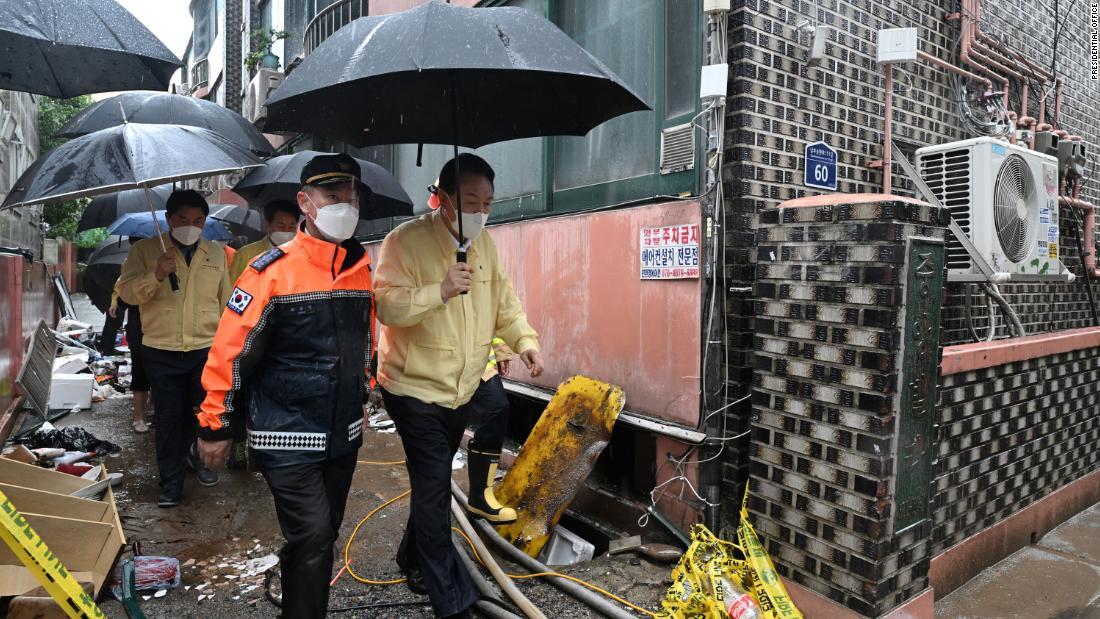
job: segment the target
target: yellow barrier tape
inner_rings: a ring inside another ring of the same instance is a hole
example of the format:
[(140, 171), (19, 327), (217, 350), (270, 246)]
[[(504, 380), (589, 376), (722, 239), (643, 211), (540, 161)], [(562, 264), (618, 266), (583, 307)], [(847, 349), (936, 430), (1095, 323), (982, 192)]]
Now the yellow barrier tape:
[(691, 528), (691, 544), (672, 573), (673, 582), (661, 603), (663, 610), (656, 615), (662, 619), (716, 619), (727, 616), (725, 594), (722, 582), (723, 577), (752, 596), (765, 619), (803, 619), (787, 593), (766, 551), (760, 542), (749, 520), (749, 515), (743, 500), (741, 511), (741, 522), (737, 529), (738, 543), (729, 542), (719, 538), (703, 525), (697, 524)]
[(26, 520), (4, 494), (0, 491), (0, 537), (40, 583), (68, 616), (74, 619), (106, 618), (106, 616), (72, 576), (58, 558), (52, 553)]

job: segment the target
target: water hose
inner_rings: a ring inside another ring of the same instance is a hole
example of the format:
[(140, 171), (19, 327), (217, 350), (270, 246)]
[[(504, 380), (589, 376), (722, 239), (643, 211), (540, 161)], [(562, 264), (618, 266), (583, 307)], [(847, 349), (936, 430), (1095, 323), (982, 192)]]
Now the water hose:
[(546, 619), (545, 615), (521, 593), (512, 581), (491, 556), (480, 537), (476, 535), (470, 522), (465, 513), (456, 500), (452, 498), (451, 505), (451, 511), (460, 528), (473, 546), (477, 554), (483, 558), (483, 563), (500, 586), (504, 592), (529, 619)]
[(470, 574), (473, 584), (478, 591), (481, 599), (475, 605), (478, 610), (489, 616), (511, 619), (520, 619), (518, 615), (511, 613), (497, 597), (497, 593), (492, 589), (487, 580), (481, 573), (477, 566), (455, 539), (453, 544), (460, 559)]
[[(635, 619), (634, 615), (617, 607), (575, 582), (567, 575), (559, 574), (515, 547), (499, 535), (493, 527), (483, 520), (477, 518), (475, 522), (478, 530), (495, 545), (504, 556), (534, 573), (558, 576), (549, 580), (551, 584), (603, 615), (615, 619)], [(452, 493), (463, 508), (468, 499), (452, 479), (451, 485)], [(634, 607), (641, 612), (653, 616), (652, 612)]]

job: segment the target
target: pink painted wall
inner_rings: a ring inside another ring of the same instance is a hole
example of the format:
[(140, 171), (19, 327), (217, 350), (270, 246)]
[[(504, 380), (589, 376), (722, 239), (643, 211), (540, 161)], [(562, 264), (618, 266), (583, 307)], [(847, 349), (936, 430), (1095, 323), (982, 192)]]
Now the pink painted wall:
[(14, 395), (14, 381), (20, 369), (26, 344), (39, 321), (44, 319), (51, 326), (55, 326), (57, 319), (56, 301), (47, 267), (40, 261), (28, 265), (20, 256), (0, 256), (0, 412), (6, 409)]
[[(407, 10), (415, 7), (426, 2), (428, 0), (372, 0), (369, 4), (369, 15), (382, 15)], [(452, 4), (471, 7), (475, 5), (478, 0), (453, 0)]]
[[(538, 331), (547, 373), (532, 380), (521, 365), (510, 378), (553, 390), (570, 375), (583, 374), (621, 386), (625, 391), (629, 410), (695, 427), (699, 419), (701, 308), (699, 279), (641, 281), (639, 274), (639, 235), (642, 227), (700, 223), (700, 210), (697, 202), (673, 202), (640, 207), (504, 224), (488, 228), (533, 327)], [(377, 262), (377, 242), (368, 248), (373, 262)]]

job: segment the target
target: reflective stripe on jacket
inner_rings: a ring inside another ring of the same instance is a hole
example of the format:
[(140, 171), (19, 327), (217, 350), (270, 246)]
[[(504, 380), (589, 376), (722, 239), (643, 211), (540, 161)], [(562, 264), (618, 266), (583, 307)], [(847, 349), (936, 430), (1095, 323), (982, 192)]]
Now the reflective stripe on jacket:
[(350, 240), (337, 246), (300, 231), (294, 240), (255, 259), (238, 280), (225, 309), (201, 380), (208, 393), (199, 413), (199, 435), (208, 441), (233, 437), (233, 429), (247, 419), (248, 441), (259, 469), (326, 460), (356, 451), (362, 443), (364, 387), (373, 350), (374, 308), (369, 258), (360, 244)]

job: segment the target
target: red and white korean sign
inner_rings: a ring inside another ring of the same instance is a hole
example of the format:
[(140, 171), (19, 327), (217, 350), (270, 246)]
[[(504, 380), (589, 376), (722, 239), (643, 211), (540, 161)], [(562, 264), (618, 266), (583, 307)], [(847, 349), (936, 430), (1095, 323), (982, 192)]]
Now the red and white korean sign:
[(691, 224), (640, 229), (640, 279), (669, 279), (698, 278), (700, 274), (699, 267), (699, 227)]

